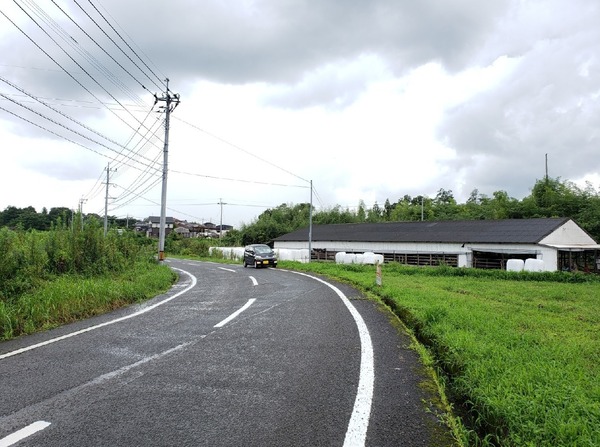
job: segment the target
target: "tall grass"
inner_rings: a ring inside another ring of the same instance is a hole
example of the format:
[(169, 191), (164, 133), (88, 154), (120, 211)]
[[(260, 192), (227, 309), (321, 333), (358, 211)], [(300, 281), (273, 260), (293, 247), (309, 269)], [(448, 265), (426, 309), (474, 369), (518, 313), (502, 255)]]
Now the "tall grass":
[(86, 276), (74, 274), (66, 274), (44, 283), (32, 291), (23, 294), (9, 303), (0, 301), (0, 338), (5, 340), (17, 336), (51, 328), (67, 323), (107, 312), (123, 306), (149, 298), (168, 289), (175, 279), (175, 275), (169, 267), (151, 263), (136, 262), (125, 272), (100, 276)]
[(379, 296), (388, 303), (432, 353), (438, 368), (446, 379), (446, 389), (463, 418), (466, 428), (461, 436), (467, 445), (526, 446), (600, 446), (600, 281), (594, 276), (561, 274), (520, 274), (459, 269), (409, 268), (390, 264), (383, 267), (383, 287), (376, 286), (374, 269), (364, 266), (339, 266), (328, 264), (312, 263), (294, 268), (311, 270), (350, 282)]
[(0, 259), (0, 339), (7, 339), (104, 312), (135, 301), (153, 296), (167, 289), (176, 277), (167, 266), (158, 266), (154, 259), (154, 249), (131, 233), (119, 234), (111, 231), (106, 237), (98, 222), (90, 220), (83, 227), (71, 228), (59, 225), (47, 232), (25, 231), (0, 229), (0, 249), (4, 255)]

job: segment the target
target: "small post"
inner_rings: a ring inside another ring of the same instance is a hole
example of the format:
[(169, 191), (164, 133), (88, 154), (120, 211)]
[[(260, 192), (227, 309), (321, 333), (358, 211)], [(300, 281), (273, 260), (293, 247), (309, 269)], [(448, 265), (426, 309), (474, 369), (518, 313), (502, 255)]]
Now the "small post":
[(381, 286), (382, 286), (382, 269), (381, 264), (378, 259), (378, 261), (376, 263), (376, 285)]

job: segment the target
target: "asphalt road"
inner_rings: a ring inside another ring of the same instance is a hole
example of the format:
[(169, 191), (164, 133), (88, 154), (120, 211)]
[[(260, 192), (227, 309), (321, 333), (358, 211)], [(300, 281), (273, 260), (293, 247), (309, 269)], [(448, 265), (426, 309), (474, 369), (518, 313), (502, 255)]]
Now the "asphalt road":
[(170, 265), (180, 271), (180, 280), (171, 291), (148, 302), (53, 330), (0, 344), (0, 447), (13, 446), (434, 446), (451, 444), (450, 436), (426, 403), (434, 399), (421, 384), (425, 378), (415, 353), (407, 347), (411, 340), (397, 330), (388, 311), (347, 286), (280, 269), (245, 269), (241, 266), (170, 260)]

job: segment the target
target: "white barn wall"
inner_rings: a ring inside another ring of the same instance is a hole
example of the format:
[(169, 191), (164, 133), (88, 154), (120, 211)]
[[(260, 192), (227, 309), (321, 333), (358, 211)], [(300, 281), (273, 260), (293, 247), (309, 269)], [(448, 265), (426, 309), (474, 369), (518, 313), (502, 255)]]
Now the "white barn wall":
[(581, 228), (577, 224), (571, 220), (569, 220), (546, 237), (541, 240), (539, 244), (560, 245), (593, 245), (597, 243)]
[[(485, 251), (510, 254), (511, 252), (517, 254), (529, 253), (535, 255), (536, 259), (544, 261), (544, 271), (556, 271), (558, 267), (557, 249), (533, 244), (476, 244), (442, 243), (400, 243), (350, 242), (312, 241), (312, 249), (324, 249), (335, 252), (370, 252), (379, 253), (383, 252), (392, 253), (435, 253), (454, 254), (458, 255), (458, 267), (472, 267), (472, 251)], [(275, 249), (308, 249), (308, 241), (275, 241)]]

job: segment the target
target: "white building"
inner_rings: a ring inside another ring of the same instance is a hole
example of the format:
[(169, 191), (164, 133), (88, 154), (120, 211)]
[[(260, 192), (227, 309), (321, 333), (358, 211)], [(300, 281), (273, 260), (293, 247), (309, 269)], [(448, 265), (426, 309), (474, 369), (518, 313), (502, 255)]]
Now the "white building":
[[(570, 218), (540, 218), (533, 219), (397, 222), (349, 224), (314, 225), (312, 229), (312, 258), (333, 260), (338, 252), (356, 253), (371, 252), (383, 255), (386, 262), (394, 261), (414, 265), (437, 265), (442, 264), (459, 267), (494, 268), (505, 269), (508, 259), (537, 259), (536, 267), (547, 271), (570, 270), (600, 271), (600, 245)], [(305, 249), (309, 248), (308, 227), (274, 239), (274, 249)]]

